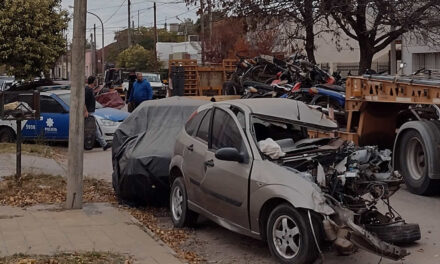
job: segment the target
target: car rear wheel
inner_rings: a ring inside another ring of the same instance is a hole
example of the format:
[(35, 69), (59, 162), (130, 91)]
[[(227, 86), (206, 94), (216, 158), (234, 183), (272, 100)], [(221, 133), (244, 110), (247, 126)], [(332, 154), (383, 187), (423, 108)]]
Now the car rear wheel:
[(0, 130), (0, 143), (9, 143), (14, 142), (15, 138), (15, 134), (13, 130), (11, 128), (7, 127), (1, 127)]
[(170, 206), (172, 219), (174, 226), (179, 228), (187, 226), (193, 226), (197, 222), (198, 214), (192, 211), (188, 208), (186, 188), (185, 187), (184, 182), (182, 177), (177, 177), (174, 181), (171, 188), (170, 197)]
[(298, 211), (288, 204), (281, 204), (272, 211), (269, 217), (267, 227), (267, 240), (271, 254), (278, 259), (279, 263), (287, 263), (291, 264), (298, 263), (312, 263), (317, 257), (317, 251), (316, 246), (310, 226), (308, 223), (306, 215)]

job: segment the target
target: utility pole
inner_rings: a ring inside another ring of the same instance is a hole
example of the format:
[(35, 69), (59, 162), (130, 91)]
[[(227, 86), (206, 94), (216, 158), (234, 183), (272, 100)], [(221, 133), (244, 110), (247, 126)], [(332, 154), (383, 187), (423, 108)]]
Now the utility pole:
[(137, 28), (138, 26), (138, 31), (140, 31), (140, 12), (138, 9), (138, 23), (137, 26), (138, 24)]
[(94, 75), (98, 74), (97, 73), (97, 66), (96, 51), (97, 51), (96, 44), (97, 43), (96, 40), (96, 24), (94, 24), (94, 31), (93, 36), (94, 34), (93, 43), (93, 61)]
[(69, 133), (68, 156), (68, 167), (67, 188), (66, 209), (82, 209), (83, 182), (83, 159), (84, 137), (84, 123), (85, 91), (84, 87), (85, 79), (84, 71), (85, 67), (85, 53), (87, 0), (74, 0), (73, 38), (72, 49), (72, 74), (69, 119)]
[(158, 40), (157, 35), (157, 24), (156, 7), (156, 2), (154, 2), (154, 44), (155, 42), (154, 47), (155, 63), (156, 61), (155, 65), (158, 65), (157, 60), (157, 46), (156, 48)]
[[(102, 50), (101, 48), (102, 54), (101, 58), (102, 68), (102, 72), (104, 76), (105, 68), (105, 41), (104, 43), (105, 39), (104, 34), (105, 33), (104, 28), (104, 24), (101, 18), (96, 14), (88, 11), (87, 13), (88, 13), (94, 16), (99, 20), (101, 24), (102, 34)], [(96, 38), (95, 39), (95, 48), (96, 46)], [(96, 37), (96, 32), (95, 31), (95, 35)]]
[(69, 47), (68, 36), (66, 33), (66, 79), (69, 80), (69, 57), (68, 59), (69, 55)]
[(213, 21), (212, 16), (212, 3), (211, 1), (213, 0), (208, 0), (208, 7), (209, 23), (209, 48), (212, 49), (212, 36), (213, 24), (212, 19)]
[(91, 75), (95, 75), (95, 56), (94, 41), (93, 43), (94, 39), (93, 33), (90, 33), (91, 50), (92, 56), (91, 54), (92, 60), (92, 64)]
[(200, 6), (201, 10), (200, 14), (201, 18), (200, 17), (201, 25), (201, 55), (202, 65), (205, 65), (205, 35), (204, 18), (204, 5), (203, 0), (200, 0)]
[(128, 47), (131, 47), (132, 43), (131, 38), (131, 2), (132, 1), (128, 0)]

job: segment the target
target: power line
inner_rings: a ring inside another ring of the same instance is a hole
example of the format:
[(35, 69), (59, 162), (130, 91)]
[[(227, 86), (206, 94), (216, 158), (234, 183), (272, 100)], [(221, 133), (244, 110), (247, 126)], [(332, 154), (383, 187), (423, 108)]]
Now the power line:
[(125, 3), (127, 1), (125, 0), (123, 2), (113, 14), (106, 20), (105, 20), (104, 24), (108, 22), (121, 8)]
[[(119, 9), (120, 5), (114, 5), (112, 6), (106, 6), (97, 8), (89, 9), (87, 10), (90, 11), (94, 11), (98, 10), (114, 8), (118, 7)], [(167, 4), (172, 4), (170, 5), (179, 4), (185, 4), (185, 2), (181, 1), (170, 2), (166, 2), (156, 1), (156, 3)], [(132, 7), (134, 5), (138, 5), (147, 4), (155, 2), (154, 0), (150, 1), (146, 1), (131, 3)]]

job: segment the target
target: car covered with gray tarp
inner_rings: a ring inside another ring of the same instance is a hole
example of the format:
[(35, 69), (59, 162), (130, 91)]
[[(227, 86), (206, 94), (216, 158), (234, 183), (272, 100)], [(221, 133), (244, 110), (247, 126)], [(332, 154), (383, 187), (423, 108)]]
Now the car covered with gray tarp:
[(112, 180), (114, 189), (119, 199), (127, 203), (136, 205), (155, 204), (159, 204), (166, 203), (169, 195), (168, 169), (173, 153), (176, 137), (192, 113), (201, 105), (207, 102), (180, 97), (173, 97), (159, 100), (147, 101), (138, 106), (124, 122), (119, 126), (114, 135), (112, 151), (113, 173)]

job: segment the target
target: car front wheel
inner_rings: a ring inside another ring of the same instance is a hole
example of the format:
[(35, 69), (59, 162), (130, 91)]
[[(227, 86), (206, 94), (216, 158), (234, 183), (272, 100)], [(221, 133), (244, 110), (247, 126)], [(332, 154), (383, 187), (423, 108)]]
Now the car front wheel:
[(267, 240), (271, 254), (278, 259), (280, 263), (287, 263), (292, 264), (301, 263), (313, 263), (316, 259), (318, 255), (316, 245), (306, 215), (298, 211), (288, 204), (281, 204), (272, 211), (269, 217), (267, 225)]
[(184, 183), (183, 178), (179, 177), (174, 180), (171, 188), (170, 197), (170, 206), (172, 219), (174, 226), (179, 228), (187, 226), (193, 226), (197, 222), (198, 214), (188, 209), (187, 196), (186, 189)]
[(9, 143), (14, 142), (15, 138), (15, 134), (13, 130), (7, 127), (0, 127), (0, 143)]

